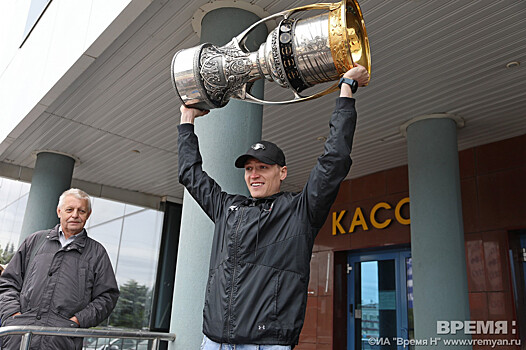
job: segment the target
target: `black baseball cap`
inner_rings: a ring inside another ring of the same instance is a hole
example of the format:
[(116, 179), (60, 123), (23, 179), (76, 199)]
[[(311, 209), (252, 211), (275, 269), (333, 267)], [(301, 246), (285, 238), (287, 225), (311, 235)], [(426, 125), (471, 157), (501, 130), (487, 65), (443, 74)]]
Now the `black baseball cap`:
[(253, 158), (257, 159), (262, 162), (270, 165), (277, 164), (281, 166), (286, 166), (285, 157), (283, 152), (278, 146), (271, 142), (267, 141), (259, 141), (251, 146), (246, 153), (238, 157), (234, 164), (238, 168), (244, 168), (245, 163), (248, 159)]

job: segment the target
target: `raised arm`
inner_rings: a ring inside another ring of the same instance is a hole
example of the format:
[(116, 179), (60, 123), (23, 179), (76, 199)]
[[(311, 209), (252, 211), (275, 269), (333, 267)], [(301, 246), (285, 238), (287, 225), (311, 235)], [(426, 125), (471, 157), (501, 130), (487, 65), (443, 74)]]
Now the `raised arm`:
[(188, 191), (213, 222), (223, 208), (219, 203), (221, 200), (222, 196), (227, 194), (222, 192), (221, 188), (202, 168), (202, 158), (199, 149), (197, 136), (194, 132), (194, 122), (195, 118), (206, 114), (209, 112), (196, 109), (187, 108), (183, 105), (181, 108), (181, 123), (178, 128), (179, 133), (178, 148), (179, 182), (184, 185)]
[[(324, 223), (331, 207), (337, 195), (341, 183), (348, 174), (352, 162), (350, 157), (357, 116), (351, 86), (345, 83), (341, 87), (340, 96), (337, 100), (335, 109), (331, 117), (329, 135), (324, 146), (324, 153), (318, 158), (318, 162), (311, 172), (309, 179), (302, 193), (308, 209), (310, 223), (315, 227), (321, 227)], [(369, 81), (369, 74), (363, 66), (357, 65), (345, 73), (344, 77), (357, 81), (358, 86), (366, 86)]]

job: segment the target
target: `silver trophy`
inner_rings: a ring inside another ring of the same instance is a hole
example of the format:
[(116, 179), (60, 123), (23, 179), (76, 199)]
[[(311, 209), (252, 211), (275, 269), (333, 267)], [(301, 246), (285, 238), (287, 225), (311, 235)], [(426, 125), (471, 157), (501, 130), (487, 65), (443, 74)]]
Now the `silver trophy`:
[[(207, 43), (191, 48), (178, 51), (173, 57), (171, 70), (174, 87), (183, 104), (189, 107), (209, 110), (224, 107), (231, 98), (235, 98), (261, 104), (288, 104), (313, 99), (329, 93), (337, 89), (337, 82), (323, 91), (306, 96), (299, 95), (301, 92), (317, 84), (337, 80), (356, 63), (365, 66), (370, 74), (370, 48), (362, 13), (358, 3), (353, 0), (344, 0), (338, 3), (318, 3), (280, 12), (255, 23), (224, 46), (220, 47)], [(267, 101), (259, 99), (249, 93), (254, 81), (263, 78), (272, 81), (291, 91), (295, 98), (284, 101)], [(267, 37), (266, 42), (262, 44), (256, 52), (249, 52), (245, 45), (247, 35), (259, 24), (278, 18), (282, 18), (278, 25)], [(302, 19), (295, 19), (290, 16), (295, 13), (309, 10), (327, 10), (322, 14)]]

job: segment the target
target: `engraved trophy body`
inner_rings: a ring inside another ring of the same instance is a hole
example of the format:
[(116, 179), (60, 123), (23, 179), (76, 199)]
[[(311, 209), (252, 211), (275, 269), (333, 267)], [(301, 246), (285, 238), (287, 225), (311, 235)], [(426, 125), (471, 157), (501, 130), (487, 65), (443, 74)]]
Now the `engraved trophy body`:
[[(220, 108), (226, 105), (231, 97), (261, 104), (288, 104), (313, 99), (329, 93), (337, 89), (337, 83), (320, 92), (305, 96), (299, 93), (317, 84), (337, 80), (356, 63), (365, 66), (370, 74), (370, 49), (362, 13), (356, 0), (344, 0), (338, 3), (318, 3), (284, 11), (268, 17), (257, 22), (222, 47), (217, 47), (207, 42), (195, 47), (178, 51), (173, 58), (171, 71), (173, 84), (180, 99), (186, 106), (202, 109)], [(264, 78), (292, 91), (294, 98), (286, 101), (267, 101), (258, 99), (250, 94), (250, 89), (254, 81)], [(260, 23), (283, 17), (279, 24), (267, 37), (266, 41), (254, 52), (249, 52), (245, 46), (246, 36)], [(324, 13), (304, 19), (295, 19), (291, 17), (294, 13), (309, 10), (328, 10)]]

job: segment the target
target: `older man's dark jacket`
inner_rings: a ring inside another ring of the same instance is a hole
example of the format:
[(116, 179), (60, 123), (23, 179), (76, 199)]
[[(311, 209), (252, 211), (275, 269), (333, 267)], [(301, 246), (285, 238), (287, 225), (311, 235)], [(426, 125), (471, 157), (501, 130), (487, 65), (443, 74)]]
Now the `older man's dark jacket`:
[(311, 255), (315, 237), (326, 220), (329, 210), (337, 195), (340, 183), (347, 176), (351, 163), (350, 155), (356, 120), (354, 99), (339, 98), (330, 122), (330, 131), (323, 154), (319, 158), (302, 192), (292, 193), (281, 192), (267, 198), (258, 199), (222, 192), (220, 186), (202, 170), (197, 138), (191, 124), (180, 124), (179, 129), (179, 179), (215, 224), (207, 289), (205, 298), (203, 332), (209, 338), (217, 342), (234, 344), (289, 345), (297, 344), (304, 321), (306, 307)]
[[(51, 230), (39, 231), (26, 238), (0, 278), (0, 315), (3, 326), (27, 325), (57, 327), (80, 327), (69, 318), (76, 316), (82, 328), (96, 326), (110, 315), (118, 299), (119, 292), (111, 262), (104, 247), (96, 241), (88, 237), (85, 229), (78, 234), (72, 242), (64, 247), (59, 243), (58, 225)], [(82, 338), (76, 338), (45, 336), (32, 336), (31, 349), (82, 349)], [(19, 349), (20, 336), (5, 336), (2, 349)], [(32, 249), (39, 249), (31, 256)], [(18, 311), (22, 314), (13, 317)]]

